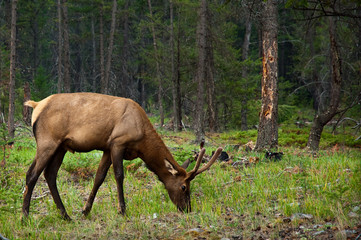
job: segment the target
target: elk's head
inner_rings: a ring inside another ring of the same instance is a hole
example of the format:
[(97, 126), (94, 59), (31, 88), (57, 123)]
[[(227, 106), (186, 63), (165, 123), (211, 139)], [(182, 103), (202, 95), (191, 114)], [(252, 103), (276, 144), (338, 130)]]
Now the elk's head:
[(221, 153), (223, 148), (218, 148), (210, 160), (206, 165), (199, 169), (205, 150), (206, 149), (202, 148), (198, 156), (194, 169), (188, 172), (186, 172), (184, 165), (176, 170), (174, 166), (167, 161), (165, 161), (167, 169), (171, 174), (171, 176), (164, 183), (167, 190), (170, 198), (177, 207), (179, 211), (184, 212), (191, 212), (190, 187), (190, 182), (199, 174), (203, 172), (209, 168), (216, 160)]

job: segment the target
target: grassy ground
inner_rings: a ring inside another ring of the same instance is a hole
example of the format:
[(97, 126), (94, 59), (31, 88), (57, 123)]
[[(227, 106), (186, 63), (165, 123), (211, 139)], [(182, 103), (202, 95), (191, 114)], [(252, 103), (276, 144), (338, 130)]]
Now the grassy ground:
[[(285, 238), (308, 239), (354, 239), (361, 234), (361, 160), (360, 142), (354, 142), (352, 136), (346, 134), (334, 136), (327, 132), (321, 145), (322, 149), (317, 156), (307, 153), (303, 148), (307, 140), (307, 131), (301, 129), (283, 128), (280, 132), (280, 150), (285, 152), (281, 161), (269, 161), (264, 158), (264, 154), (244, 151), (242, 145), (251, 140), (255, 141), (256, 132), (252, 130), (247, 132), (231, 132), (220, 134), (207, 134), (207, 155), (218, 146), (223, 146), (230, 156), (232, 162), (224, 163), (218, 162), (213, 165), (210, 170), (198, 176), (192, 183), (192, 213), (186, 214), (178, 213), (168, 196), (163, 186), (152, 173), (143, 166), (140, 160), (126, 162), (125, 195), (127, 206), (127, 217), (118, 215), (116, 209), (117, 203), (115, 182), (111, 170), (99, 191), (90, 215), (86, 218), (82, 216), (81, 211), (93, 184), (93, 179), (101, 154), (100, 152), (67, 154), (58, 176), (58, 187), (63, 201), (69, 214), (72, 218), (71, 222), (61, 220), (43, 176), (41, 176), (34, 190), (30, 211), (30, 219), (21, 222), (22, 193), (24, 186), (25, 174), (35, 155), (35, 141), (30, 137), (22, 137), (17, 140), (13, 149), (6, 149), (6, 166), (0, 169), (0, 233), (10, 239), (222, 239), (279, 239)], [(188, 158), (192, 158), (192, 150), (198, 150), (197, 146), (190, 144), (194, 137), (190, 132), (176, 133), (162, 131), (162, 137), (180, 163)]]

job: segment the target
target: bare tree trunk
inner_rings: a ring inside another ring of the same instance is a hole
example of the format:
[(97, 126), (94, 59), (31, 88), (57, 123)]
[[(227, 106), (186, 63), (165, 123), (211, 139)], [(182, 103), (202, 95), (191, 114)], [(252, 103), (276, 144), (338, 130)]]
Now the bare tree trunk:
[[(173, 85), (172, 88), (173, 105), (174, 131), (180, 131), (182, 130), (181, 115), (181, 109), (180, 88), (180, 80), (178, 75), (178, 71), (176, 71), (175, 66), (175, 59), (174, 38), (174, 26), (173, 22), (174, 18), (173, 9), (173, 1), (171, 0), (170, 3), (170, 23), (171, 28), (170, 35), (171, 57), (171, 77)], [(179, 70), (179, 52), (178, 50), (177, 63), (177, 70)], [(178, 37), (177, 44), (177, 48), (179, 51), (179, 39)], [(178, 34), (179, 32), (179, 26), (178, 28)]]
[(101, 93), (105, 93), (107, 86), (105, 80), (105, 74), (104, 55), (104, 41), (103, 16), (103, 2), (101, 2), (100, 9), (100, 19), (99, 26), (100, 30), (99, 34), (100, 48), (99, 50), (100, 54), (100, 70), (101, 88)]
[(202, 8), (204, 8), (206, 12), (205, 13), (206, 20), (205, 24), (206, 24), (205, 28), (206, 32), (205, 31), (206, 49), (206, 60), (205, 64), (206, 70), (206, 74), (205, 80), (207, 89), (208, 121), (209, 130), (212, 132), (217, 131), (218, 127), (217, 117), (217, 113), (215, 97), (215, 93), (214, 70), (214, 61), (213, 50), (211, 26), (212, 23), (211, 16), (208, 5), (208, 1), (202, 2)]
[[(245, 22), (246, 27), (246, 31), (245, 33), (244, 40), (242, 48), (242, 60), (244, 61), (248, 59), (248, 54), (249, 50), (250, 40), (252, 25), (250, 14), (247, 14), (246, 19), (246, 24)], [(247, 108), (248, 100), (248, 96), (247, 94), (243, 94), (242, 98), (241, 117), (241, 130), (244, 131), (248, 130), (247, 120), (248, 106)], [(242, 73), (241, 76), (243, 80), (243, 82), (245, 82), (244, 89), (247, 89), (247, 81), (244, 80), (247, 78), (248, 74), (248, 70), (246, 66), (242, 69)]]
[(110, 78), (111, 64), (113, 48), (114, 37), (116, 24), (117, 4), (117, 0), (113, 0), (112, 15), (111, 25), (110, 32), (108, 49), (106, 66), (105, 73), (105, 88), (103, 93), (108, 94), (109, 94), (109, 82)]
[(263, 3), (264, 4), (262, 22), (262, 45), (263, 57), (262, 61), (263, 65), (263, 72), (261, 85), (262, 89), (262, 105), (261, 107), (257, 141), (255, 149), (258, 151), (266, 149), (278, 148), (278, 127), (277, 123), (278, 113), (278, 65), (277, 67), (278, 59), (277, 32), (278, 32), (277, 13), (277, 0), (269, 0)]
[[(179, 131), (181, 131), (183, 127), (182, 120), (182, 111), (181, 88), (181, 84), (180, 86), (181, 78), (181, 70), (180, 72), (181, 64), (181, 49), (180, 45), (181, 33), (181, 28), (182, 27), (178, 26), (177, 37), (177, 53), (176, 72), (176, 106), (177, 110), (176, 111), (177, 118), (178, 120), (177, 121), (179, 125), (178, 128)], [(179, 10), (178, 12), (178, 17), (179, 15)]]
[(341, 84), (342, 80), (341, 65), (341, 61), (336, 38), (336, 25), (334, 17), (329, 17), (329, 31), (330, 43), (331, 65), (332, 72), (331, 77), (331, 81), (328, 102), (328, 106), (321, 112), (319, 106), (319, 111), (315, 116), (312, 125), (310, 133), (307, 144), (307, 148), (308, 148), (312, 151), (316, 151), (318, 150), (322, 132), (324, 127), (337, 113), (341, 95)]
[(69, 36), (68, 19), (67, 0), (62, 0), (63, 6), (62, 5), (63, 15), (63, 27), (64, 47), (64, 79), (63, 77), (64, 85), (64, 92), (68, 93), (71, 92), (71, 88), (70, 69), (70, 53)]
[(13, 139), (15, 134), (14, 115), (15, 117), (15, 89), (16, 59), (16, 30), (17, 8), (17, 0), (12, 0), (11, 19), (11, 29), (10, 50), (10, 72), (9, 93), (9, 105), (8, 126), (8, 130), (10, 138)]
[(63, 52), (63, 39), (62, 16), (62, 5), (61, 0), (59, 0), (57, 1), (58, 19), (58, 75), (57, 92), (60, 93), (62, 92), (62, 87), (63, 83), (62, 72)]
[(196, 140), (195, 138), (196, 143), (200, 143), (204, 138), (205, 134), (204, 113), (204, 84), (208, 75), (207, 70), (207, 47), (207, 13), (208, 15), (207, 6), (207, 0), (202, 0), (199, 11), (199, 17), (197, 29), (197, 34), (198, 56), (198, 63), (197, 67), (196, 80), (198, 84), (197, 91), (197, 96), (195, 116), (195, 129)]
[[(153, 39), (153, 46), (155, 54), (156, 68), (158, 84), (158, 101), (160, 117), (160, 126), (162, 127), (164, 124), (164, 118), (163, 103), (162, 99), (163, 93), (163, 89), (161, 77), (160, 66), (158, 53), (156, 37), (155, 30), (153, 22), (152, 21), (151, 27)], [(152, 17), (153, 19), (152, 9), (151, 0), (148, 0), (148, 5), (151, 19)]]
[(125, 3), (123, 13), (124, 11), (123, 20), (123, 36), (122, 57), (122, 65), (121, 76), (122, 74), (120, 85), (120, 90), (121, 96), (126, 97), (131, 97), (131, 92), (130, 94), (131, 89), (129, 85), (130, 84), (129, 75), (129, 66), (128, 68), (129, 60), (129, 11), (129, 0), (126, 0)]
[(95, 34), (94, 19), (92, 16), (91, 26), (92, 44), (92, 78), (92, 91), (95, 92), (96, 92), (97, 85), (96, 82), (96, 47)]

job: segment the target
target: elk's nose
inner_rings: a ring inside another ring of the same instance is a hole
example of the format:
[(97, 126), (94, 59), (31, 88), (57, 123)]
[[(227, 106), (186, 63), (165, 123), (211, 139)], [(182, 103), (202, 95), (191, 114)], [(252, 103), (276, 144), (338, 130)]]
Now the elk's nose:
[(191, 212), (191, 208), (190, 204), (185, 207), (178, 207), (178, 210), (181, 212), (186, 213)]

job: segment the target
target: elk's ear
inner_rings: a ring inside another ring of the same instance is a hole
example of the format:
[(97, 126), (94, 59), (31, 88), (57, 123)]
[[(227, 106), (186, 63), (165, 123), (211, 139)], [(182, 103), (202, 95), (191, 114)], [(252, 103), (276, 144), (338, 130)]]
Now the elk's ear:
[(173, 165), (166, 159), (164, 159), (165, 165), (167, 169), (172, 175), (175, 175), (179, 172), (175, 169), (174, 169)]
[(186, 170), (188, 166), (189, 166), (191, 161), (188, 159), (181, 165), (182, 168)]

